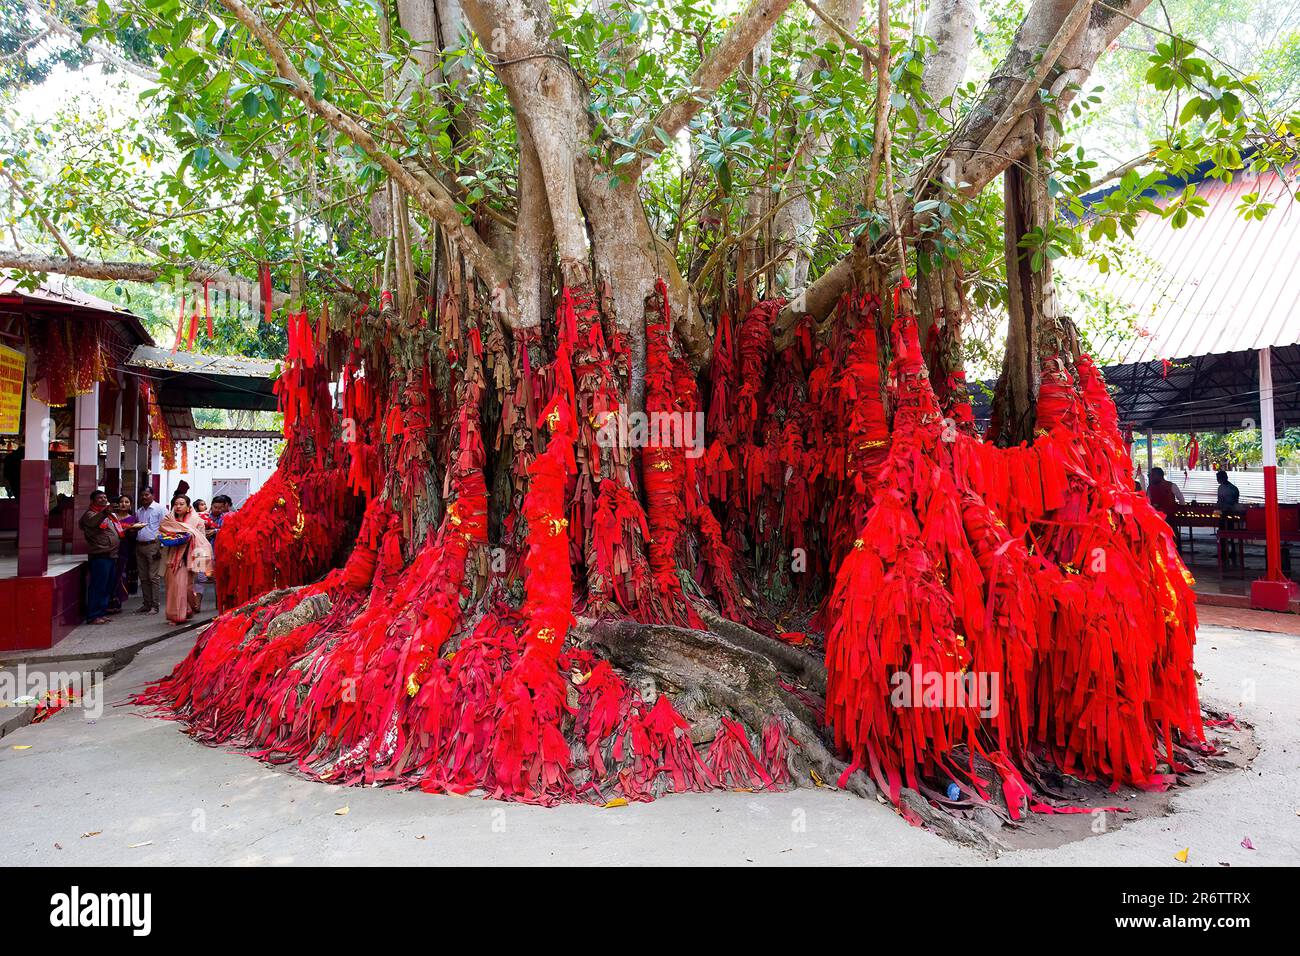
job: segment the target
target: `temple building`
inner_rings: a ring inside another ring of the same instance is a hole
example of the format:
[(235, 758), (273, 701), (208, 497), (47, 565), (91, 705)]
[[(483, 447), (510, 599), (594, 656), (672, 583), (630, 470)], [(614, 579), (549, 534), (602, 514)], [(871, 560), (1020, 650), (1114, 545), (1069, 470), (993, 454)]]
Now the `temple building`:
[[(140, 491), (148, 486), (160, 498), (184, 477), (181, 458), (189, 459), (191, 442), (207, 443), (194, 426), (193, 407), (274, 410), (273, 363), (158, 350), (139, 316), (56, 280), (33, 286), (0, 278), (0, 454), (4, 460), (0, 490), (0, 650), (39, 649), (53, 646), (84, 620), (86, 543), (77, 523), (96, 488), (137, 501)], [(264, 478), (269, 434), (248, 434), (252, 468), (231, 470), (237, 488), (249, 494)], [(227, 430), (218, 437), (225, 447), (246, 437)], [(225, 451), (231, 464), (244, 453)]]

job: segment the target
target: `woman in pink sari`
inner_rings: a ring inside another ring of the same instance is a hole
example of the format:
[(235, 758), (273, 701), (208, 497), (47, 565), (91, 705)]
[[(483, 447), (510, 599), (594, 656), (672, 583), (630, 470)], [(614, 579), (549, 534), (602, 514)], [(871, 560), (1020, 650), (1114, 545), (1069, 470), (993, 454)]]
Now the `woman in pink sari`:
[(171, 512), (161, 521), (159, 539), (167, 551), (166, 573), (166, 613), (169, 621), (180, 624), (199, 611), (202, 596), (196, 585), (197, 574), (212, 574), (212, 548), (206, 537), (204, 523), (200, 515), (192, 510), (188, 496), (179, 493), (173, 497)]

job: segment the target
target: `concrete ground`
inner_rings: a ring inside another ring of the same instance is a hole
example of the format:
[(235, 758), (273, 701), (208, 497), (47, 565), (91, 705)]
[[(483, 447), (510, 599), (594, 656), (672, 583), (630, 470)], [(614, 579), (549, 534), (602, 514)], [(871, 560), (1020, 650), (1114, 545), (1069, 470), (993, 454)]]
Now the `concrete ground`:
[[(1188, 866), (1300, 864), (1300, 637), (1210, 626), (1201, 629), (1197, 658), (1206, 701), (1253, 722), (1260, 751), (1250, 769), (1222, 775), (1172, 797), (1172, 815), (1131, 821), (1114, 830), (1056, 848), (1011, 851), (996, 859), (910, 826), (884, 806), (830, 791), (808, 790), (769, 794), (714, 793), (670, 796), (653, 803), (608, 809), (577, 805), (546, 809), (481, 800), (368, 788), (343, 788), (303, 780), (260, 764), (247, 756), (196, 744), (174, 722), (149, 718), (131, 706), (108, 707), (96, 720), (71, 709), (5, 736), (0, 755), (0, 865), (453, 864), (878, 864), (1113, 865), (1180, 866), (1173, 855), (1188, 847)], [(133, 662), (107, 680), (107, 699), (117, 700), (168, 671), (192, 646), (192, 632), (143, 648)], [(1248, 836), (1255, 850), (1239, 845)]]
[(45, 700), (49, 694), (61, 698), (69, 689), (78, 697), (131, 661), (145, 647), (179, 634), (186, 634), (192, 643), (195, 631), (213, 620), (215, 600), (213, 585), (209, 582), (206, 587), (202, 610), (182, 626), (169, 622), (164, 613), (144, 615), (136, 613), (143, 601), (139, 595), (130, 596), (122, 612), (108, 617), (105, 625), (80, 624), (51, 648), (0, 651), (0, 738), (32, 722), (37, 712), (31, 699)]

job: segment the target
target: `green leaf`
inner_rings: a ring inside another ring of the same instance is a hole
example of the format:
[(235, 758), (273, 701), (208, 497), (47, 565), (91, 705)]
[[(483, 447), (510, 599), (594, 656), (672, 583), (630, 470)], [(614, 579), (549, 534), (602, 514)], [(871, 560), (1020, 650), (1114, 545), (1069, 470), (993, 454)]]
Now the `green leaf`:
[(212, 147), (219, 160), (229, 169), (232, 170), (238, 169), (241, 164), (240, 158), (218, 147)]

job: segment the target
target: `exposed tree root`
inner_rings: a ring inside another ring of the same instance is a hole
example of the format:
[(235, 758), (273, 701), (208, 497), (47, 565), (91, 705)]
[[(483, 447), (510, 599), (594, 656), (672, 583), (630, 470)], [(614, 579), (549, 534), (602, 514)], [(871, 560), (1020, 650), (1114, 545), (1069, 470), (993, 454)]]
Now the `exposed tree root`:
[(826, 670), (823, 661), (783, 642), (762, 634), (736, 622), (723, 617), (707, 607), (697, 607), (697, 614), (710, 631), (725, 638), (732, 644), (755, 652), (767, 657), (784, 669), (797, 676), (820, 697), (824, 697), (826, 685)]
[[(580, 620), (573, 639), (600, 652), (628, 675), (630, 683), (641, 686), (643, 695), (652, 681), (656, 691), (673, 694), (683, 715), (701, 727), (716, 721), (709, 712), (726, 711), (758, 733), (772, 717), (779, 719), (799, 748), (792, 758), (796, 786), (822, 783), (889, 804), (871, 779), (858, 769), (846, 774), (849, 767), (828, 748), (815, 716), (782, 682), (811, 673), (816, 681), (820, 663), (790, 647), (712, 613), (700, 613), (712, 630), (708, 632), (667, 625), (648, 625), (632, 621)], [(1004, 846), (989, 829), (936, 807), (917, 791), (904, 790), (900, 813), (914, 823), (926, 826), (952, 840), (994, 851)], [(824, 668), (819, 671), (824, 689)]]
[(276, 637), (289, 632), (295, 628), (324, 618), (331, 611), (332, 605), (328, 594), (315, 594), (304, 599), (293, 608), (278, 615), (270, 621), (267, 627), (267, 636)]

